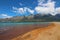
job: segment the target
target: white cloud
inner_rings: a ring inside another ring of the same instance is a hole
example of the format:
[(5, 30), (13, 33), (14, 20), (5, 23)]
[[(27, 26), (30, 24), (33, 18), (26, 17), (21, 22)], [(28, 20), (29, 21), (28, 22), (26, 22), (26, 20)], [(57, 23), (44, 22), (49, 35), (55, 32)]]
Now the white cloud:
[(55, 10), (55, 2), (51, 0), (48, 0), (47, 3), (43, 3), (44, 1), (44, 0), (40, 2), (42, 2), (41, 4), (39, 1), (38, 6), (35, 7), (36, 12), (42, 14), (47, 14), (56, 15)]
[(25, 13), (24, 8), (18, 8), (18, 12), (20, 13), (24, 13), (24, 11)]
[[(55, 1), (49, 0), (46, 1), (48, 2), (44, 3), (46, 0), (38, 0), (38, 4), (37, 5), (34, 9), (35, 10), (31, 10), (31, 9), (27, 7), (19, 8), (13, 7), (14, 11), (14, 12), (22, 14), (24, 13), (31, 12), (29, 13), (34, 14), (34, 12), (40, 13), (41, 15), (45, 15), (50, 14), (54, 16), (59, 13), (60, 13), (60, 7), (58, 8), (59, 7), (55, 8)], [(20, 3), (20, 5), (21, 5), (21, 4)]]
[(42, 5), (42, 3), (46, 0), (38, 0), (38, 5)]
[(24, 9), (25, 8), (19, 8), (13, 7), (13, 12), (17, 13), (22, 14), (25, 12)]
[(34, 12), (34, 10), (29, 9), (31, 8), (25, 7), (24, 6), (24, 11), (27, 12), (27, 11), (31, 13), (32, 15)]
[(56, 13), (59, 13), (60, 15), (60, 7), (56, 8)]
[(31, 13), (32, 15), (34, 12), (34, 10), (31, 10), (31, 9), (27, 7), (19, 8), (15, 8), (13, 7), (14, 10), (12, 11), (20, 14), (23, 14), (27, 12), (27, 11)]
[(16, 13), (18, 9), (19, 8), (13, 7), (12, 6), (13, 12), (15, 12)]
[(0, 14), (0, 17), (5, 18), (11, 18), (13, 16), (9, 16), (6, 14)]
[(28, 12), (31, 12), (29, 13), (34, 14), (34, 10), (32, 10), (28, 8)]
[(37, 6), (35, 9), (37, 13), (38, 13), (42, 14), (40, 15), (47, 14), (49, 13), (48, 9), (49, 10), (47, 7), (43, 7)]

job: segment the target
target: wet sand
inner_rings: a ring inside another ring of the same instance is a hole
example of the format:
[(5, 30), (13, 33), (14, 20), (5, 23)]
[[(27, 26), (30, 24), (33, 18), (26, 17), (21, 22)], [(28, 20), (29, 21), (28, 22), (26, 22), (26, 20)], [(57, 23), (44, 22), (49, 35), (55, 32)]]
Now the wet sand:
[[(6, 30), (0, 31), (0, 40), (9, 40), (19, 37), (17, 36), (21, 36), (30, 31), (40, 28), (48, 27), (50, 24), (34, 24), (30, 25), (31, 24), (27, 25), (20, 25), (9, 28), (7, 29), (9, 30), (4, 29)], [(20, 40), (22, 40), (21, 38)]]
[(20, 34), (19, 36), (12, 39), (13, 40), (60, 40), (60, 22), (53, 22), (47, 27), (35, 29), (24, 34), (21, 36)]

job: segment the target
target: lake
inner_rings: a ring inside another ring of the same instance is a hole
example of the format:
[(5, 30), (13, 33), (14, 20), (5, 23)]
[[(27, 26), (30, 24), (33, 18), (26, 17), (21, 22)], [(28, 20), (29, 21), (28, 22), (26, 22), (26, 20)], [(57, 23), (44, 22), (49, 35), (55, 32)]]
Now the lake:
[(25, 26), (29, 26), (33, 25), (33, 26), (37, 25), (38, 26), (42, 24), (42, 25), (45, 24), (49, 24), (49, 22), (21, 22), (19, 23), (0, 23), (0, 30), (8, 29), (14, 27), (20, 27)]
[(46, 27), (50, 26), (49, 25), (49, 22), (21, 22), (19, 23), (0, 23), (0, 39), (3, 40), (9, 40), (11, 38), (17, 37), (18, 35), (22, 35), (32, 30), (33, 30), (43, 27), (41, 28)]

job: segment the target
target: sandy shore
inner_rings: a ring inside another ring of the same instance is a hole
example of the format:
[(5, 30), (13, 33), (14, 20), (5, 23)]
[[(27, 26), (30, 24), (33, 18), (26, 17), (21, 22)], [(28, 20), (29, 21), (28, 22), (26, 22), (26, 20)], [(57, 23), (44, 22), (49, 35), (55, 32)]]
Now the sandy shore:
[(50, 25), (48, 24), (36, 24), (32, 25), (34, 24), (30, 25), (31, 24), (27, 25), (22, 25), (16, 26), (9, 28), (7, 29), (9, 30), (4, 29), (3, 31), (0, 31), (0, 40), (15, 40), (15, 38), (17, 38), (17, 39), (16, 40), (18, 39), (17, 37), (18, 37), (20, 38), (18, 40), (22, 40), (21, 37), (19, 37), (20, 35), (21, 36), (28, 32), (32, 31), (33, 30), (38, 29), (44, 27), (48, 27)]
[(60, 22), (52, 22), (48, 27), (35, 29), (26, 33), (22, 35), (20, 35), (10, 40), (60, 40)]

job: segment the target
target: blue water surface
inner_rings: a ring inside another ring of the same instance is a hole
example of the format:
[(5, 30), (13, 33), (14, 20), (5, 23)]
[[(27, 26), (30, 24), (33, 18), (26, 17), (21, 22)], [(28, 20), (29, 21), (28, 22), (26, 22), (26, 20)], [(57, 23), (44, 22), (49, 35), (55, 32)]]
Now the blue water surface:
[(49, 22), (22, 22), (16, 23), (12, 23), (6, 22), (8, 23), (0, 23), (0, 29), (1, 27), (5, 27), (9, 26), (7, 27), (12, 26), (23, 25), (29, 25), (40, 24), (49, 24)]

